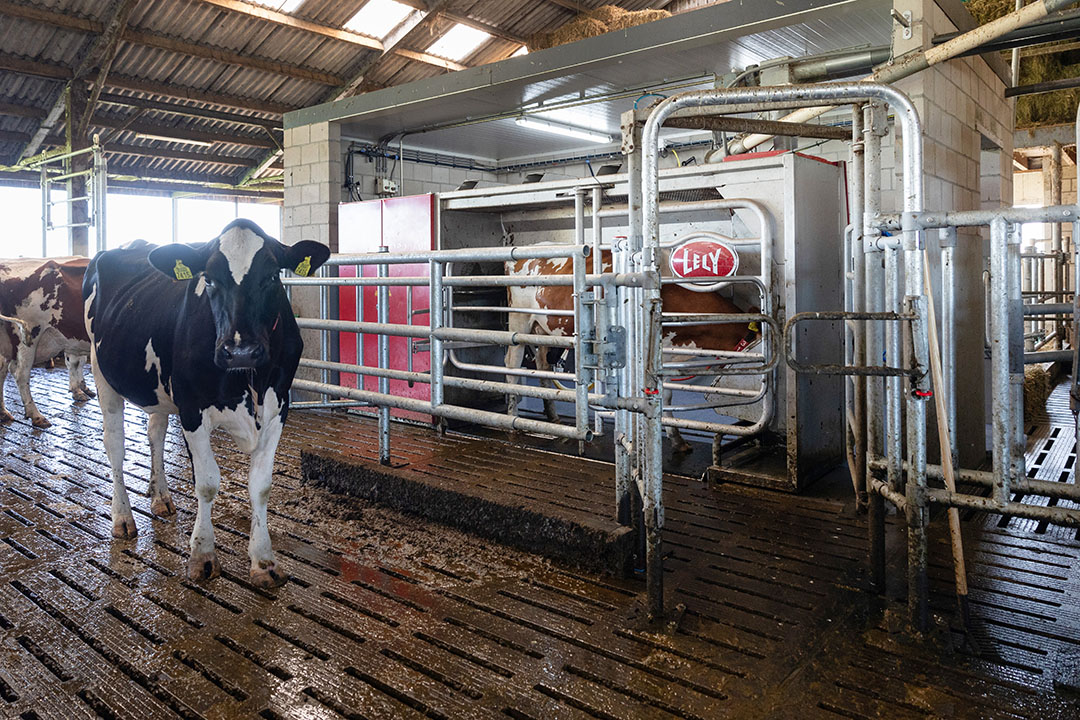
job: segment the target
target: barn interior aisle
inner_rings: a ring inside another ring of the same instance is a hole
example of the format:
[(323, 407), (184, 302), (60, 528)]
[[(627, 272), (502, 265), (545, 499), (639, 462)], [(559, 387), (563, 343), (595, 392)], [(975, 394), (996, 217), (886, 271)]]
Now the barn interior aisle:
[[(97, 401), (71, 406), (63, 371), (34, 370), (42, 408), (55, 424), (41, 431), (21, 419), (0, 429), (0, 642), (5, 658), (0, 675), (0, 716), (24, 718), (387, 718), (391, 717), (630, 718), (889, 717), (1074, 718), (1080, 693), (1080, 619), (1066, 604), (1080, 586), (1080, 541), (1038, 528), (969, 516), (966, 523), (975, 629), (966, 637), (939, 619), (927, 639), (906, 635), (906, 610), (898, 601), (884, 606), (865, 591), (865, 521), (824, 487), (803, 497), (730, 487), (712, 489), (680, 476), (665, 477), (667, 601), (681, 612), (667, 625), (647, 628), (641, 620), (642, 581), (588, 573), (302, 483), (299, 465), (301, 449), (336, 446), (375, 460), (378, 450), (369, 421), (320, 411), (294, 412), (281, 442), (269, 512), (274, 545), (292, 581), (278, 591), (261, 591), (247, 583), (247, 496), (243, 461), (227, 439), (218, 439), (224, 481), (215, 512), (223, 575), (207, 583), (189, 583), (184, 572), (194, 507), (187, 455), (177, 426), (167, 436), (166, 466), (179, 514), (176, 522), (151, 519), (146, 496), (149, 460), (141, 411), (129, 410), (127, 480), (140, 533), (135, 542), (110, 541), (108, 472), (97, 432), (101, 421)], [(450, 477), (483, 464), (468, 455), (481, 445), (513, 462), (519, 455), (543, 466), (545, 456), (504, 444), (403, 426), (397, 433), (395, 463)], [(611, 466), (561, 457), (560, 466), (580, 483), (574, 502), (606, 507)], [(935, 618), (953, 617), (945, 526), (932, 526)], [(890, 551), (898, 562), (903, 551), (900, 528), (890, 522)]]

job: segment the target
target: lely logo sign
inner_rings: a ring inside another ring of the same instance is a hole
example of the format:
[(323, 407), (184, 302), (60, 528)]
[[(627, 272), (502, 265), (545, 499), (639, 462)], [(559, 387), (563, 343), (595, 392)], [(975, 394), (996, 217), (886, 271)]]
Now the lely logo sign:
[(688, 240), (672, 249), (669, 258), (669, 264), (672, 272), (677, 278), (704, 278), (725, 277), (733, 275), (738, 270), (739, 258), (734, 248), (718, 240), (700, 238)]

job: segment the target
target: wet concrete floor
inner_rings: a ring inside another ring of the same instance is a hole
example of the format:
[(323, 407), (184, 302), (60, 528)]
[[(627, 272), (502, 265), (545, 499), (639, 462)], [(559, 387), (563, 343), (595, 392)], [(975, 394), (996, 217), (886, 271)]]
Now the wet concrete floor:
[[(223, 576), (203, 584), (186, 581), (184, 569), (194, 509), (189, 463), (177, 426), (169, 431), (166, 465), (179, 513), (171, 522), (151, 518), (146, 495), (149, 463), (142, 413), (129, 410), (127, 481), (141, 535), (132, 542), (109, 537), (109, 482), (96, 402), (72, 406), (62, 371), (34, 371), (39, 405), (55, 425), (42, 432), (22, 420), (0, 429), (0, 716), (23, 718), (622, 718), (1080, 718), (1080, 543), (1073, 532), (973, 515), (964, 518), (975, 627), (965, 635), (953, 623), (949, 555), (941, 520), (932, 528), (935, 629), (925, 638), (906, 634), (901, 596), (903, 539), (898, 524), (890, 524), (891, 601), (864, 593), (865, 524), (841, 494), (825, 492), (799, 497), (731, 487), (709, 488), (687, 478), (667, 478), (666, 580), (668, 605), (686, 609), (668, 625), (646, 626), (641, 617), (641, 580), (593, 574), (302, 483), (299, 456), (305, 448), (345, 444), (375, 454), (370, 422), (318, 412), (292, 414), (278, 455), (268, 521), (280, 563), (293, 579), (279, 591), (263, 592), (247, 584), (247, 500), (244, 459), (219, 437), (223, 483), (214, 515)], [(442, 457), (432, 472), (469, 473), (468, 439), (395, 425), (395, 452), (404, 463)], [(574, 501), (607, 513), (611, 496), (586, 490), (611, 470), (600, 464), (559, 457), (556, 463), (587, 488)], [(507, 444), (483, 449), (519, 472), (531, 456)]]

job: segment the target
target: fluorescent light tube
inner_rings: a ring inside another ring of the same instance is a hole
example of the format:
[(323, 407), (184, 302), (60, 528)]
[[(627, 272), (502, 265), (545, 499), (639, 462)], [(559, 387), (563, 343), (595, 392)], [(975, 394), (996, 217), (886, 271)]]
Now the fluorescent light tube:
[(520, 116), (514, 120), (520, 126), (564, 136), (587, 140), (598, 143), (610, 143), (615, 142), (610, 135), (603, 133), (534, 117)]

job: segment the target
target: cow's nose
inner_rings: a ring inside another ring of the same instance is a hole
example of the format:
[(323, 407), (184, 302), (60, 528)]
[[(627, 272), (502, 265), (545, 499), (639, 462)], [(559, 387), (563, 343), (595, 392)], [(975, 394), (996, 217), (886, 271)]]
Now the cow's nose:
[(261, 343), (237, 344), (228, 341), (220, 347), (218, 352), (219, 366), (228, 369), (254, 368), (264, 363), (267, 357), (266, 349)]

